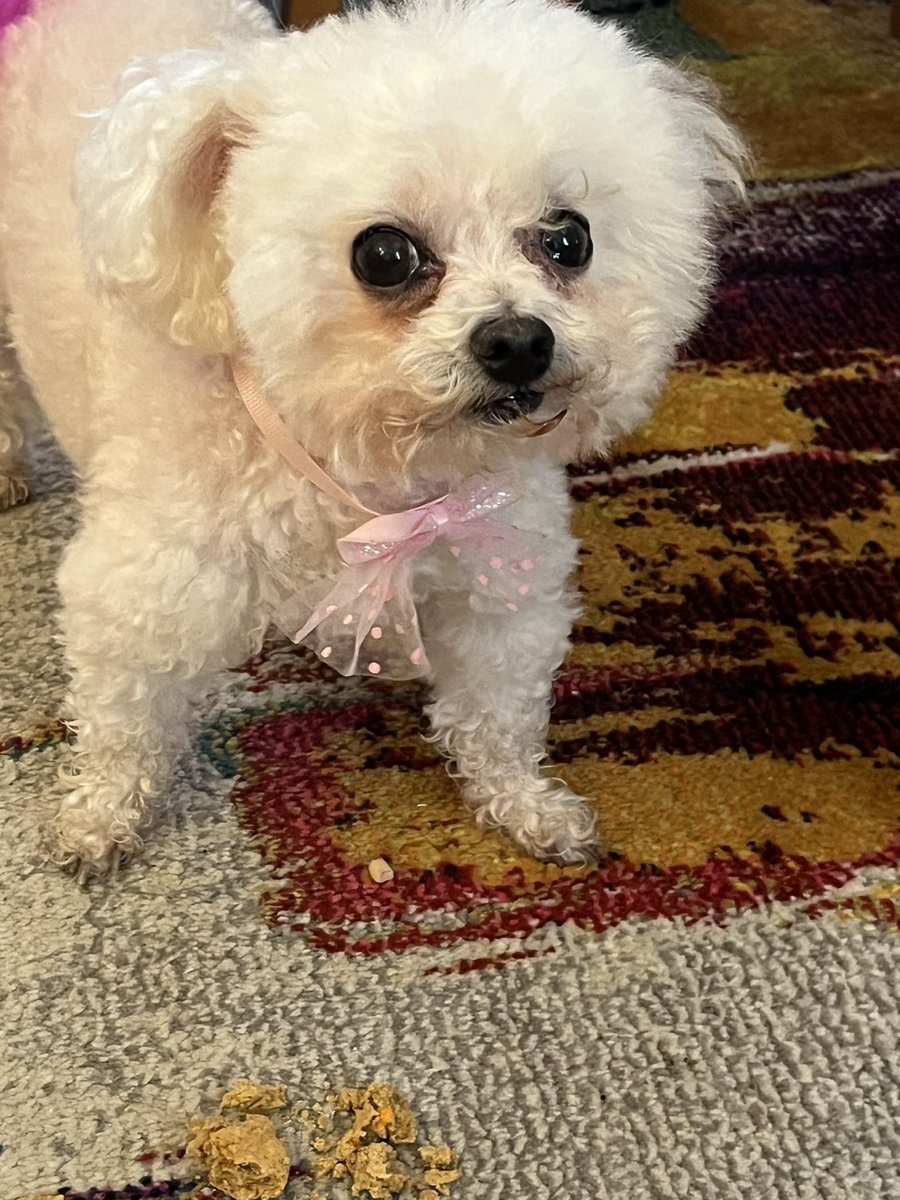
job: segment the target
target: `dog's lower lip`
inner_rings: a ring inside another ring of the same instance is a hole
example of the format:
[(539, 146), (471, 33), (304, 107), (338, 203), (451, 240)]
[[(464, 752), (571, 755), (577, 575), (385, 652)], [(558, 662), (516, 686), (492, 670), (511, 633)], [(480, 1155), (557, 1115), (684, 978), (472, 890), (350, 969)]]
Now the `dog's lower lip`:
[(519, 388), (508, 396), (488, 401), (478, 405), (476, 410), (484, 421), (489, 424), (508, 424), (537, 410), (543, 401), (543, 393), (531, 389)]

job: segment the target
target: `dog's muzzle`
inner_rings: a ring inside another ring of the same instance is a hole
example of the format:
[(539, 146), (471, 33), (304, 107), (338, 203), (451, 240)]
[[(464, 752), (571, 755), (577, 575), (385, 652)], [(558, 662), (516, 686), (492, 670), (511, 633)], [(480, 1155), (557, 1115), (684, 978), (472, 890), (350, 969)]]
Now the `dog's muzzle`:
[(470, 347), (473, 355), (486, 374), (497, 383), (514, 385), (509, 393), (485, 398), (473, 407), (477, 416), (491, 424), (508, 424), (537, 410), (543, 401), (543, 392), (533, 386), (547, 371), (552, 363), (555, 341), (552, 329), (541, 318), (515, 316), (484, 321), (476, 327), (470, 338)]

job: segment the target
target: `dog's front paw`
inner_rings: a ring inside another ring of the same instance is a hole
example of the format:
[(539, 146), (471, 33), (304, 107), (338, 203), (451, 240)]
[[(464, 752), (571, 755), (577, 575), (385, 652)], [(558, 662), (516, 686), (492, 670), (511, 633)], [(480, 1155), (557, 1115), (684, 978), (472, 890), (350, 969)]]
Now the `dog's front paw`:
[(559, 785), (554, 791), (546, 794), (539, 810), (526, 815), (520, 826), (516, 821), (507, 826), (511, 835), (537, 859), (559, 865), (595, 865), (603, 858), (605, 851), (598, 837), (596, 825), (596, 814), (587, 801), (571, 792), (565, 785)]
[(133, 803), (113, 811), (100, 801), (97, 789), (79, 786), (67, 794), (51, 823), (44, 831), (43, 844), (47, 857), (51, 862), (74, 875), (79, 884), (84, 884), (93, 878), (115, 876), (126, 859), (138, 851), (142, 843), (137, 831), (140, 812)]
[(582, 836), (565, 825), (560, 830), (550, 831), (552, 840), (549, 846), (541, 844), (535, 846), (530, 852), (539, 860), (561, 866), (596, 866), (606, 857), (606, 848), (593, 828), (589, 834)]
[(51, 856), (60, 868), (73, 876), (78, 886), (83, 887), (93, 880), (115, 880), (122, 865), (126, 861), (126, 857), (118, 846), (112, 845), (101, 858), (85, 859), (71, 852), (62, 858)]
[(574, 793), (559, 779), (527, 779), (517, 789), (486, 799), (483, 793), (467, 796), (476, 810), (476, 817), (481, 825), (499, 825), (534, 858), (560, 865), (593, 865), (604, 857), (604, 849), (597, 835), (596, 814), (588, 802)]

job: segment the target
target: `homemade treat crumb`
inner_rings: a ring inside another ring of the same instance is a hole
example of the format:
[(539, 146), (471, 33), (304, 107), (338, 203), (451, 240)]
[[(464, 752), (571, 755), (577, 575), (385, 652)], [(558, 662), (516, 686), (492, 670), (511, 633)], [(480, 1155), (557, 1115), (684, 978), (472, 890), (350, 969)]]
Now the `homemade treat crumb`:
[(417, 1129), (416, 1120), (408, 1103), (396, 1089), (386, 1084), (373, 1083), (364, 1091), (355, 1106), (356, 1129), (371, 1129), (377, 1136), (390, 1139), (395, 1143), (412, 1143), (416, 1141)]
[[(360, 1200), (445, 1200), (449, 1185), (460, 1177), (455, 1152), (447, 1145), (417, 1145), (417, 1120), (408, 1102), (394, 1086), (377, 1082), (361, 1088), (346, 1088), (313, 1104), (290, 1103), (284, 1085), (263, 1085), (241, 1078), (223, 1096), (219, 1115), (192, 1120), (186, 1153), (203, 1166), (194, 1196), (234, 1200), (274, 1200), (281, 1196), (290, 1178), (289, 1148), (302, 1128), (311, 1152), (311, 1162), (297, 1164), (301, 1174), (313, 1175), (311, 1200), (354, 1197)], [(30, 1200), (59, 1200), (54, 1195)]]
[(288, 1181), (289, 1167), (288, 1156), (271, 1120), (265, 1116), (252, 1114), (233, 1124), (220, 1117), (192, 1122), (190, 1126), (192, 1137), (187, 1147), (187, 1154), (199, 1160), (205, 1169), (209, 1183), (234, 1200), (275, 1200), (283, 1191)]
[(409, 1175), (398, 1157), (395, 1148), (386, 1142), (374, 1142), (353, 1152), (348, 1164), (351, 1174), (351, 1190), (354, 1196), (367, 1192), (375, 1200), (388, 1200), (389, 1197), (399, 1195), (411, 1180)]
[(388, 882), (394, 878), (394, 870), (384, 858), (377, 858), (368, 863), (368, 872), (373, 881), (377, 884)]
[(222, 1116), (203, 1119), (199, 1118), (191, 1120), (188, 1126), (191, 1138), (186, 1147), (186, 1153), (203, 1161), (210, 1147), (210, 1138), (211, 1134), (227, 1126), (230, 1122)]
[(336, 1169), (339, 1165), (337, 1159), (330, 1156), (324, 1155), (319, 1157), (315, 1165), (315, 1174), (316, 1178), (339, 1177), (336, 1173)]
[(399, 1197), (403, 1200), (441, 1200), (447, 1193), (448, 1185), (460, 1177), (454, 1151), (448, 1146), (416, 1146), (417, 1123), (409, 1104), (395, 1087), (377, 1082), (363, 1088), (347, 1088), (306, 1110), (294, 1110), (305, 1124), (316, 1159), (313, 1172), (319, 1181), (349, 1179), (351, 1195), (377, 1200)]
[(225, 1095), (221, 1102), (221, 1107), (237, 1109), (247, 1113), (256, 1112), (269, 1112), (283, 1109), (287, 1103), (287, 1088), (283, 1085), (259, 1085), (248, 1079), (239, 1079)]
[(429, 1169), (424, 1174), (424, 1182), (442, 1194), (446, 1194), (449, 1184), (459, 1179), (460, 1175), (460, 1171), (456, 1169), (452, 1170), (447, 1170)]
[(448, 1146), (433, 1146), (428, 1145), (419, 1147), (419, 1155), (427, 1167), (452, 1167), (455, 1163), (455, 1152)]
[[(428, 1145), (419, 1147), (419, 1155), (427, 1169), (424, 1173), (424, 1181), (432, 1190), (431, 1195), (437, 1200), (438, 1194), (445, 1195), (449, 1184), (456, 1181), (460, 1176), (460, 1171), (456, 1168), (456, 1153), (448, 1146), (433, 1146)], [(421, 1194), (419, 1200), (430, 1200), (425, 1194)]]

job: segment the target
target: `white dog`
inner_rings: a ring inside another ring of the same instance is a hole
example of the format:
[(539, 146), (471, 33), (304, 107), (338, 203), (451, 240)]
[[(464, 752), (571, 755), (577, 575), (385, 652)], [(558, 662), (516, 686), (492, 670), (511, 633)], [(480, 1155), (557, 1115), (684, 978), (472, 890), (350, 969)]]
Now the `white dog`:
[[(563, 464), (601, 451), (648, 415), (677, 349), (701, 316), (711, 281), (711, 230), (720, 203), (740, 190), (741, 143), (693, 80), (636, 50), (618, 29), (544, 0), (423, 0), (325, 21), (308, 33), (281, 34), (254, 0), (33, 0), (31, 15), (7, 31), (0, 47), (0, 299), (22, 369), (81, 479), (82, 522), (59, 571), (76, 759), (53, 829), (54, 856), (86, 874), (108, 870), (137, 848), (188, 737), (189, 703), (204, 675), (243, 663), (275, 616), (345, 671), (429, 675), (433, 738), (450, 759), (478, 822), (503, 828), (532, 854), (567, 864), (597, 856), (594, 811), (542, 766), (552, 676), (562, 662), (576, 605), (568, 581), (576, 561)], [(0, 424), (0, 492), (21, 499), (20, 437), (8, 377)], [(336, 541), (374, 513), (399, 513), (400, 542), (381, 523), (338, 549)]]

